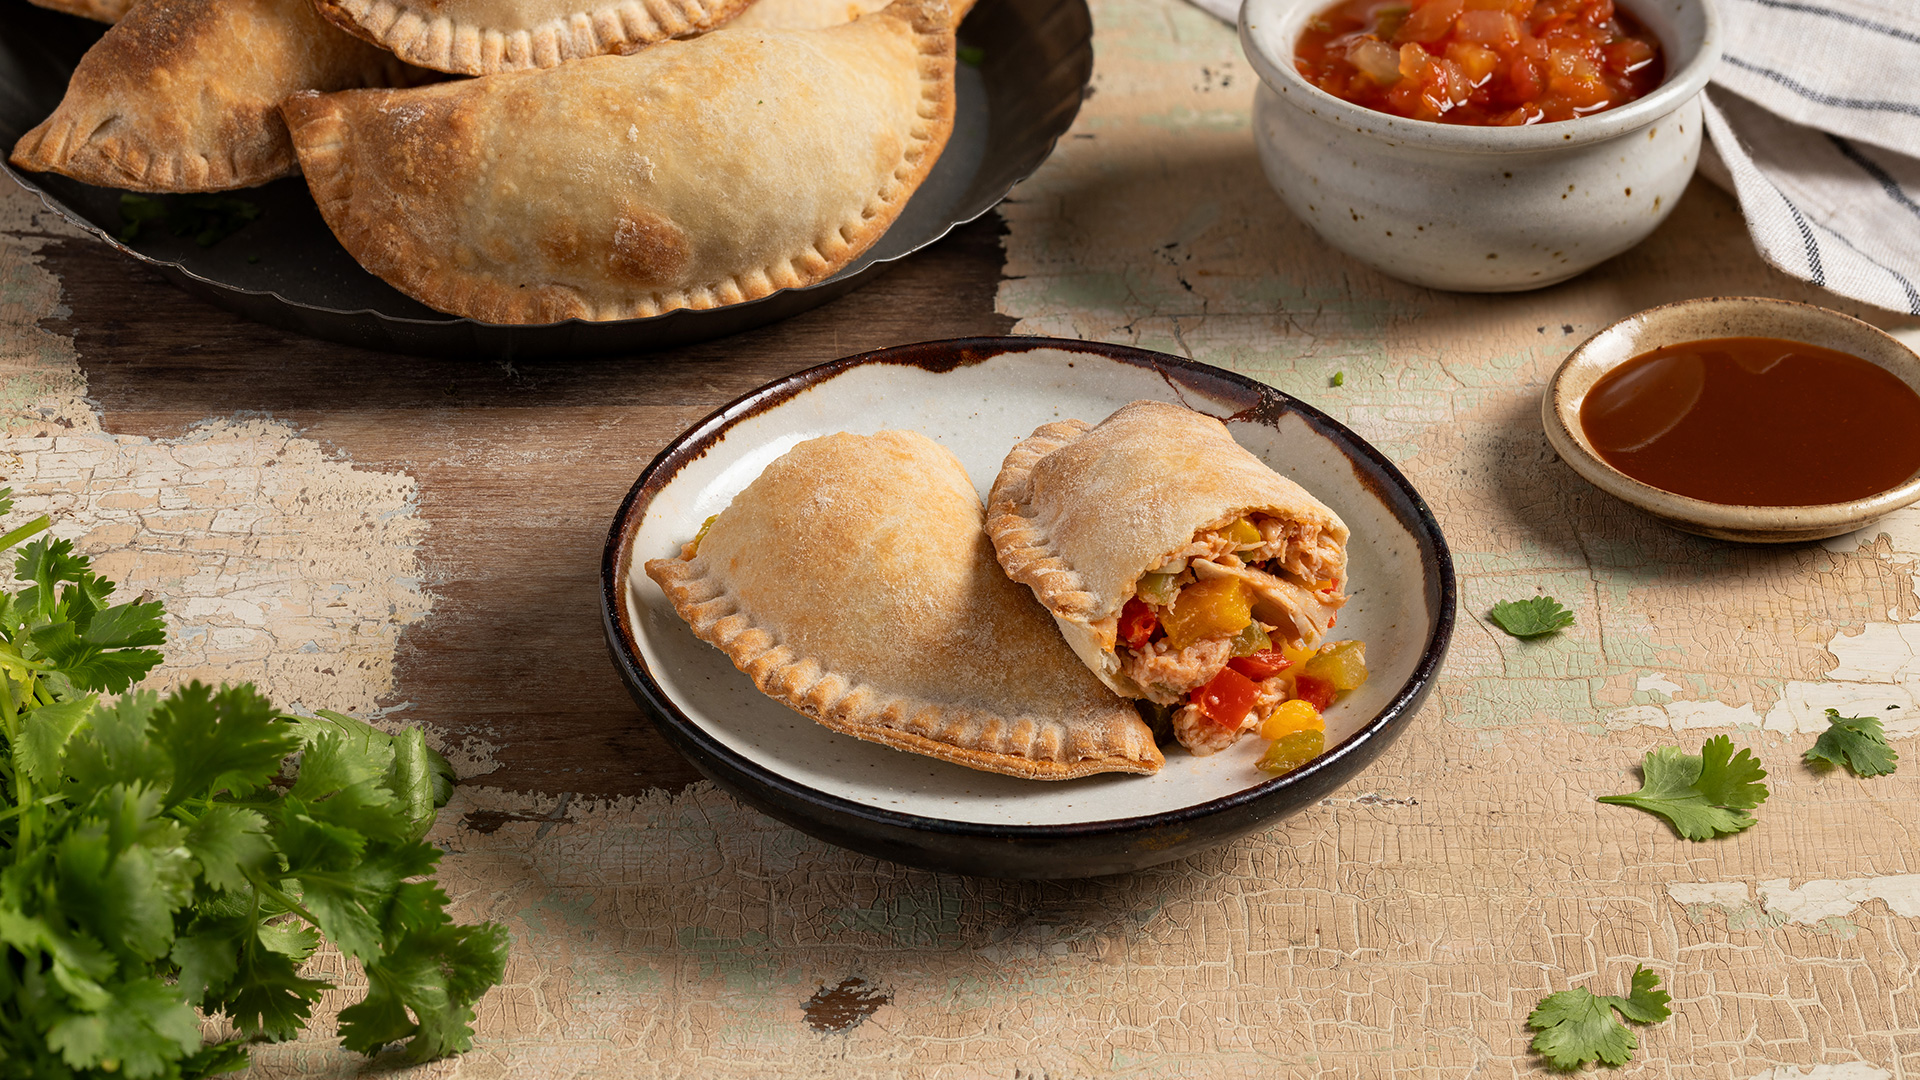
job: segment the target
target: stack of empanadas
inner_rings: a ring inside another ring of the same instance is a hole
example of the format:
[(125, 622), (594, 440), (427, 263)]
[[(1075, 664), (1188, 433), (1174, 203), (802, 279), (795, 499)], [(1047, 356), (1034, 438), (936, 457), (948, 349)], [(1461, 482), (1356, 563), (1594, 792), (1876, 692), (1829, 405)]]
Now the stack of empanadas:
[(143, 0), (126, 10), (107, 0), (35, 0), (117, 22), (82, 60), (57, 111), (13, 148), (15, 165), (147, 193), (225, 191), (303, 172), (329, 227), (362, 266), (433, 308), (490, 322), (515, 323), (633, 318), (736, 303), (822, 280), (850, 263), (888, 229), (941, 154), (953, 125), (954, 8), (940, 0), (704, 0), (366, 0)]
[[(951, 454), (918, 433), (839, 434), (802, 443), (772, 464), (674, 558), (652, 559), (643, 567), (698, 636), (719, 648), (767, 694), (836, 731), (981, 769), (1046, 780), (1105, 772), (1155, 772), (1164, 760), (1130, 699), (1178, 704), (1238, 661), (1317, 645), (1344, 601), (1346, 527), (1331, 510), (1237, 445), (1219, 421), (1176, 406), (1135, 401), (1095, 428), (1079, 421), (1045, 425), (1008, 455), (984, 515), (969, 477)], [(1293, 691), (1271, 672), (1228, 725), (1196, 704), (1179, 704), (1172, 717), (1173, 737), (1198, 756), (1222, 749), (1253, 728)], [(1145, 595), (1169, 626), (1133, 639), (1125, 616)], [(1210, 609), (1228, 593), (1242, 597), (1240, 618), (1193, 621), (1196, 600)], [(1236, 648), (1227, 637), (1259, 638), (1260, 648)]]

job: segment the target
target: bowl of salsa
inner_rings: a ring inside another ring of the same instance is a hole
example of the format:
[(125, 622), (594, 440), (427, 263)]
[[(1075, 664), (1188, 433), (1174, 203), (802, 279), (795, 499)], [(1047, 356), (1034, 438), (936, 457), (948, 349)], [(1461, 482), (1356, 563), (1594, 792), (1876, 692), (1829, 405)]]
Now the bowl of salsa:
[(1263, 83), (1256, 93), (1254, 128), (1263, 168), (1284, 203), (1334, 247), (1397, 278), (1432, 287), (1468, 291), (1519, 291), (1561, 282), (1638, 243), (1669, 215), (1697, 165), (1703, 128), (1698, 98), (1718, 61), (1718, 22), (1710, 0), (1246, 0), (1239, 25), (1243, 47)]
[(1566, 464), (1592, 484), (1685, 531), (1734, 541), (1787, 543), (1850, 533), (1920, 498), (1920, 356), (1893, 337), (1862, 321), (1816, 306), (1764, 298), (1726, 297), (1691, 300), (1649, 309), (1615, 323), (1578, 346), (1560, 366), (1542, 399), (1542, 418), (1549, 440)]

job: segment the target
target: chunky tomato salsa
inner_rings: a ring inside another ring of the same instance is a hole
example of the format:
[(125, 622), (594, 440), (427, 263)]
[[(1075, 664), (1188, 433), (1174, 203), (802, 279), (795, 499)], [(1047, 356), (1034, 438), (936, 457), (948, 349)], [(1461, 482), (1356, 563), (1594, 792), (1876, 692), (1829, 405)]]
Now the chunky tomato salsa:
[(1651, 91), (1664, 80), (1665, 66), (1657, 38), (1610, 0), (1341, 0), (1311, 19), (1296, 46), (1296, 63), (1300, 74), (1324, 90), (1363, 107), (1415, 119), (1465, 125), (1512, 126), (1568, 120), (1625, 104)]

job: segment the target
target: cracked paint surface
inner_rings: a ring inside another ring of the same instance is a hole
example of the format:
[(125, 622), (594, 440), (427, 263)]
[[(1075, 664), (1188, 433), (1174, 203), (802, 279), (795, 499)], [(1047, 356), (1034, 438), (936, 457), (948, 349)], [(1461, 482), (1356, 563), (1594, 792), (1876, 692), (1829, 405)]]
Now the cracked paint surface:
[[(1697, 189), (1648, 245), (1571, 284), (1517, 297), (1458, 297), (1400, 286), (1325, 249), (1269, 193), (1247, 136), (1252, 78), (1228, 29), (1177, 0), (1096, 0), (1097, 89), (1057, 153), (1003, 210), (1010, 232), (1000, 307), (1021, 329), (1157, 347), (1252, 374), (1331, 412), (1397, 461), (1431, 502), (1460, 560), (1464, 618), (1440, 687), (1411, 730), (1353, 785), (1260, 836), (1151, 872), (1087, 882), (1021, 883), (928, 874), (840, 851), (771, 821), (710, 787), (611, 802), (461, 785), (433, 835), (449, 852), (439, 874), (463, 918), (498, 918), (516, 935), (505, 984), (482, 1001), (475, 1051), (416, 1071), (446, 1077), (1462, 1077), (1537, 1073), (1523, 1019), (1543, 994), (1575, 985), (1620, 986), (1641, 962), (1674, 992), (1675, 1019), (1643, 1030), (1636, 1062), (1618, 1074), (1740, 1080), (1882, 1080), (1920, 1076), (1920, 915), (1913, 912), (1920, 769), (1866, 782), (1797, 765), (1822, 703), (1916, 707), (1919, 514), (1823, 546), (1738, 549), (1673, 534), (1587, 488), (1555, 461), (1538, 427), (1538, 390), (1566, 349), (1616, 316), (1707, 290), (1822, 299), (1764, 271), (1724, 197)], [(369, 704), (391, 689), (391, 638), (431, 602), (414, 584), (411, 480), (353, 469), (268, 420), (220, 417), (184, 439), (146, 444), (100, 431), (66, 338), (37, 324), (58, 311), (58, 288), (31, 255), (46, 224), (12, 191), (0, 207), (0, 401), (34, 486), (133, 588), (170, 589), (180, 670), (263, 679), (285, 700)], [(1656, 818), (1592, 798), (1633, 788), (1643, 752), (1694, 725), (1728, 730), (1772, 769), (1773, 796), (1749, 832), (1707, 845), (1681, 841)], [(307, 505), (288, 501), (304, 482), (385, 508), (325, 575), (300, 570), (286, 553), (324, 540), (275, 531)], [(360, 1076), (365, 1063), (332, 1045), (332, 1016), (359, 978), (330, 953), (315, 964), (344, 982), (303, 1040), (258, 1052), (258, 1076)], [(1554, 639), (1516, 642), (1485, 621), (1492, 602), (1541, 592), (1555, 594), (1580, 620)], [(823, 1031), (808, 1007), (858, 987), (859, 1022)], [(333, 610), (335, 579), (386, 598)]]

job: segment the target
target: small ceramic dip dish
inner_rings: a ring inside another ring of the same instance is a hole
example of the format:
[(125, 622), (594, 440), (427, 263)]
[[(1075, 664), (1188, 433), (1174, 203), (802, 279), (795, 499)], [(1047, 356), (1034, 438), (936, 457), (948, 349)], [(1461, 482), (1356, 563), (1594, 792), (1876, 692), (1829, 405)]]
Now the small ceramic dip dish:
[[(1920, 356), (1887, 333), (1851, 317), (1813, 305), (1756, 297), (1701, 298), (1645, 310), (1611, 325), (1575, 348), (1553, 376), (1542, 399), (1542, 418), (1548, 439), (1563, 460), (1589, 482), (1680, 530), (1725, 540), (1772, 543), (1814, 540), (1856, 531), (1894, 510), (1920, 500), (1920, 475), (1911, 475), (1867, 496), (1812, 505), (1743, 505), (1686, 496), (1638, 480), (1606, 461), (1582, 415), (1582, 408), (1610, 374), (1640, 356), (1688, 343), (1713, 343), (1721, 339), (1770, 339), (1848, 354), (1887, 374), (1867, 371), (1883, 388), (1851, 392), (1883, 399), (1903, 385), (1920, 395)], [(1772, 414), (1752, 418), (1757, 430), (1781, 432), (1784, 439), (1801, 417)], [(1703, 473), (1725, 464), (1708, 453), (1699, 463)], [(1878, 411), (1886, 401), (1860, 402), (1862, 413), (1871, 405)], [(1847, 413), (1847, 401), (1824, 403)], [(1862, 462), (1862, 470), (1884, 462)]]
[(1512, 127), (1459, 125), (1403, 118), (1345, 101), (1310, 83), (1295, 67), (1295, 49), (1305, 26), (1330, 0), (1246, 0), (1239, 23), (1242, 46), (1263, 83), (1255, 95), (1254, 132), (1264, 171), (1288, 208), (1332, 246), (1396, 278), (1436, 288), (1487, 292), (1528, 290), (1563, 281), (1640, 242), (1671, 212), (1697, 165), (1703, 126), (1699, 100), (1720, 54), (1717, 21), (1710, 0), (1630, 0), (1624, 5), (1661, 43), (1667, 75), (1663, 84), (1635, 101), (1573, 120)]

